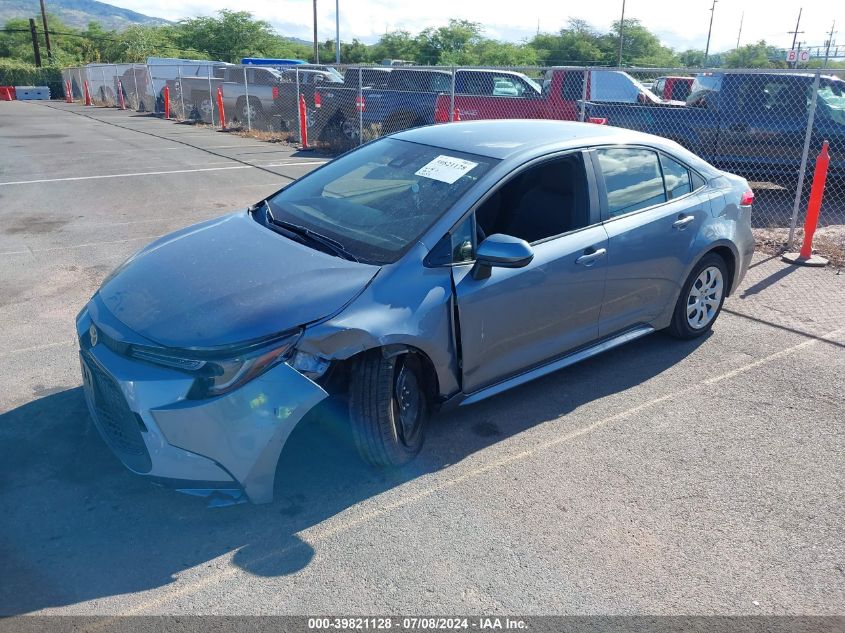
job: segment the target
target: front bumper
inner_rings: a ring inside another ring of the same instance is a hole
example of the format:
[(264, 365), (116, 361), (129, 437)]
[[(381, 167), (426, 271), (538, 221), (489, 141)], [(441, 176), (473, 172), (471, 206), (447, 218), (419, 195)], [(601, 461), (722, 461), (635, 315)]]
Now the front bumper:
[[(206, 400), (188, 400), (187, 396), (194, 379), (183, 372), (138, 361), (101, 344), (81, 346), (80, 355), (86, 400), (96, 425), (107, 444), (128, 469), (161, 482), (173, 481), (176, 488), (187, 490), (243, 490), (253, 503), (272, 502), (275, 469), (284, 444), (297, 423), (318, 403), (329, 395), (320, 387), (283, 362), (233, 392)], [(86, 310), (76, 324), (82, 341), (92, 322)]]

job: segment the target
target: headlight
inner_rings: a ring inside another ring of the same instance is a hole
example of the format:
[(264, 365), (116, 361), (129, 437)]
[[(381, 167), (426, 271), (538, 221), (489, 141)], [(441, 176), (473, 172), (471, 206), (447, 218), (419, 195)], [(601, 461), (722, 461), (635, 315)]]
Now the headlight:
[(294, 335), (280, 342), (276, 342), (270, 347), (264, 347), (253, 352), (239, 355), (231, 358), (207, 360), (201, 369), (202, 377), (198, 378), (188, 394), (188, 398), (206, 398), (220, 395), (234, 390), (290, 357), (298, 335)]

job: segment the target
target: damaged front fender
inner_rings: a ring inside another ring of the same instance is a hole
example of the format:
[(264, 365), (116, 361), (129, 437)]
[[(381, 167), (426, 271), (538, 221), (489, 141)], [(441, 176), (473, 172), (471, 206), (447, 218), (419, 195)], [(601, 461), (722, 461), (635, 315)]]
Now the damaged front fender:
[(268, 503), (272, 501), (276, 466), (283, 447), (293, 429), (312, 408), (328, 396), (326, 391), (285, 363), (281, 363), (234, 392), (209, 401), (201, 402), (187, 400), (149, 411), (170, 444), (210, 458), (231, 474), (241, 484), (252, 503)]

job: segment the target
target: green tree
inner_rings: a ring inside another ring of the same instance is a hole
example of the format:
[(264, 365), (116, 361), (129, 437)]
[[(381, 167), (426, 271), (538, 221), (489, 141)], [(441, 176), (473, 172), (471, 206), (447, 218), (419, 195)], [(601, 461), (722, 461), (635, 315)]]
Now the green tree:
[(586, 21), (571, 18), (566, 28), (562, 29), (556, 34), (545, 33), (536, 35), (529, 43), (530, 47), (537, 51), (538, 63), (545, 65), (561, 65), (602, 64), (606, 62), (604, 52), (600, 46), (600, 36)]
[[(625, 20), (623, 31), (622, 65), (647, 66), (671, 66), (677, 64), (677, 59), (671, 49), (662, 45), (658, 37), (652, 33), (637, 20), (632, 18)], [(620, 21), (615, 21), (610, 32), (601, 38), (601, 45), (606, 61), (615, 65), (618, 61), (620, 25)]]
[(743, 46), (730, 52), (725, 55), (724, 65), (729, 68), (781, 68), (786, 67), (782, 51), (766, 43), (764, 39), (759, 42)]
[(389, 33), (385, 33), (376, 44), (369, 48), (369, 61), (377, 63), (384, 59), (401, 59), (409, 61), (419, 61), (420, 50), (418, 42), (408, 31), (402, 30), (398, 30)]
[(200, 51), (215, 59), (235, 63), (244, 57), (269, 56), (283, 48), (281, 39), (273, 30), (268, 22), (254, 19), (250, 13), (245, 11), (224, 10), (218, 12), (216, 17), (196, 17), (179, 22), (175, 34), (175, 40), (178, 47)]
[(416, 39), (419, 46), (419, 63), (433, 65), (440, 63), (455, 64), (472, 63), (464, 60), (469, 57), (469, 50), (482, 41), (482, 28), (479, 23), (463, 20), (450, 19), (448, 26), (426, 29), (419, 34)]

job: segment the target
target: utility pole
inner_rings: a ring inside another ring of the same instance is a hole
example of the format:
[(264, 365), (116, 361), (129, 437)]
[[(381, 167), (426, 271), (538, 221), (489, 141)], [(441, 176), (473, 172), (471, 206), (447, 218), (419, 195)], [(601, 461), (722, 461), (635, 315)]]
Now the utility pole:
[(625, 0), (622, 0), (622, 10), (621, 17), (619, 25), (619, 42), (618, 65), (620, 67), (622, 67), (622, 56), (624, 36), (623, 31), (624, 26), (625, 6)]
[(29, 22), (32, 41), (36, 67), (41, 67), (42, 63), (39, 44), (38, 39), (37, 31), (34, 18), (30, 18)]
[(319, 64), (319, 50), (318, 45), (317, 22), (317, 0), (313, 0), (313, 30), (314, 52), (315, 64)]
[(49, 33), (47, 16), (45, 4), (45, 0), (40, 0), (40, 4), (42, 19), (45, 35), (45, 41), (47, 52), (48, 59), (52, 60), (52, 51)]
[(715, 10), (715, 5), (718, 0), (713, 0), (713, 2), (710, 10), (711, 14), (706, 46), (704, 60), (704, 66), (707, 66), (707, 63), (709, 55), (709, 50), (711, 38), (713, 21)]
[(740, 41), (742, 30), (744, 19), (744, 10), (741, 16), (741, 18), (737, 39), (736, 45), (735, 49), (739, 49), (740, 45)]
[[(797, 21), (796, 26), (794, 31), (786, 32), (789, 34), (793, 34), (793, 38), (791, 48), (791, 50), (795, 50), (796, 42), (798, 34), (803, 34), (804, 32), (799, 30), (800, 22), (801, 17), (803, 8), (799, 8), (799, 12)], [(797, 66), (797, 62), (792, 62), (790, 67), (794, 68)]]
[(341, 56), (339, 28), (339, 0), (336, 0), (336, 63), (339, 64), (341, 63)]
[(830, 31), (828, 39), (826, 43), (826, 50), (824, 64), (824, 68), (828, 68), (828, 62), (830, 53), (830, 49), (833, 44), (833, 38), (835, 34), (835, 19), (832, 24), (831, 31)]

